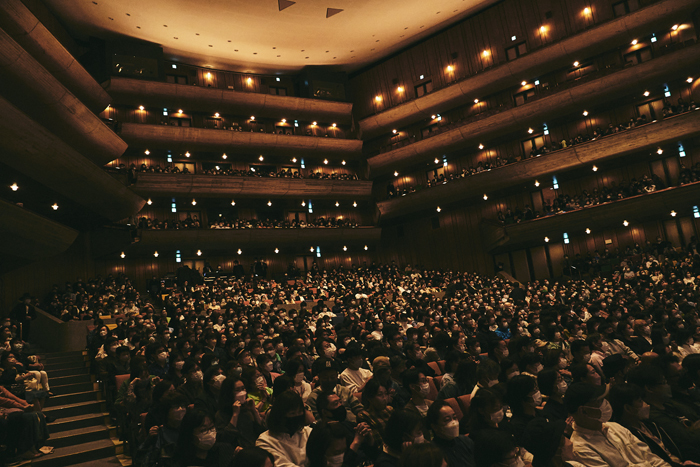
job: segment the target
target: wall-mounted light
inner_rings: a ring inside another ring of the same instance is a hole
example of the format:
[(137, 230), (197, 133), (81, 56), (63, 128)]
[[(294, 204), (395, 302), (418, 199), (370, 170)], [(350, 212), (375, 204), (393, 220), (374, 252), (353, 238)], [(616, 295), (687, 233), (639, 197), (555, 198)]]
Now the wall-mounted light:
[(186, 152), (185, 155), (188, 159), (189, 158), (191, 154), (188, 152)]
[(284, 118), (282, 118), (281, 121), (282, 123), (286, 123), (288, 121)]
[(638, 44), (638, 40), (636, 39), (634, 39), (631, 43), (631, 45), (636, 45)]
[(312, 126), (317, 126), (317, 122), (315, 121), (313, 121), (312, 124)]
[(227, 155), (224, 153), (222, 156), (222, 157), (225, 161), (227, 159)]
[(646, 91), (642, 94), (646, 97), (647, 97), (651, 94), (650, 93), (648, 90), (644, 90)]
[(480, 102), (478, 98), (475, 98), (474, 101), (475, 104), (478, 104)]
[(451, 65), (448, 65), (446, 68), (447, 72), (452, 72), (454, 69), (455, 68)]
[(200, 256), (202, 255), (202, 251), (201, 250), (197, 250), (196, 254), (198, 255), (196, 256)]
[(154, 257), (156, 257), (156, 259), (159, 255), (159, 254), (156, 250), (154, 253)]
[(297, 161), (297, 160), (295, 157), (290, 160), (294, 163), (298, 162)]
[(242, 250), (240, 249), (238, 249), (237, 252), (238, 255), (241, 255), (242, 254)]
[(540, 185), (539, 181), (536, 180), (534, 184), (536, 187), (539, 187)]
[(626, 220), (623, 221), (623, 226), (627, 227), (629, 224), (630, 223)]
[(550, 237), (544, 237), (544, 241), (547, 243), (548, 243), (550, 239), (548, 238)]
[(672, 210), (670, 214), (672, 217), (676, 217), (677, 214), (675, 210)]
[(585, 232), (586, 234), (590, 234), (591, 233), (591, 229), (590, 228), (586, 228)]
[(686, 83), (692, 83), (694, 79), (692, 78), (694, 77), (688, 77), (686, 81), (688, 82)]
[(662, 152), (664, 152), (662, 148), (658, 148), (656, 152), (660, 155), (664, 153)]
[(197, 203), (195, 199), (193, 199), (191, 203), (194, 207)]
[(485, 194), (484, 193), (483, 198), (485, 201), (489, 199), (488, 198), (487, 194)]
[(375, 96), (375, 100), (376, 102), (380, 102), (382, 101), (382, 97), (380, 95), (376, 95), (378, 96)]
[(397, 134), (397, 130), (395, 129), (393, 129), (392, 132), (393, 134)]
[(328, 159), (324, 159), (323, 163), (325, 164), (323, 165), (327, 165), (329, 163)]
[(598, 169), (596, 165), (595, 164), (592, 168), (593, 171), (596, 172), (598, 171)]
[(279, 249), (277, 248), (276, 247), (274, 251), (277, 255), (279, 253)]
[(397, 92), (402, 93), (404, 90), (405, 89), (401, 86), (398, 86), (397, 91)]
[(368, 246), (366, 244), (364, 247), (365, 252), (366, 251), (368, 250)]
[(302, 199), (301, 206), (303, 207), (307, 206), (306, 205), (305, 201), (303, 200)]
[(355, 200), (353, 203), (353, 207), (357, 207), (357, 203)]
[(10, 187), (11, 190), (16, 192), (19, 188), (17, 184), (18, 183), (13, 183)]
[(343, 246), (343, 251), (347, 251), (347, 246)]
[(484, 149), (484, 145), (483, 144), (479, 144), (479, 146), (478, 146), (480, 150), (483, 150)]
[(214, 115), (218, 118), (220, 115), (217, 111)]
[(395, 171), (394, 174), (395, 177), (398, 177), (399, 174), (398, 171)]
[(583, 11), (584, 15), (589, 15), (591, 13), (591, 9), (589, 7), (585, 7)]
[(539, 29), (540, 33), (545, 33), (547, 29), (546, 26), (542, 25)]
[(149, 206), (153, 204), (151, 203), (153, 203), (151, 199), (149, 198), (147, 201), (147, 203)]
[(250, 119), (251, 121), (255, 121), (255, 116), (251, 116)]
[(145, 111), (145, 107), (142, 105), (140, 105), (139, 108), (139, 110), (143, 111), (144, 109)]
[(438, 206), (436, 210), (438, 213), (441, 212), (441, 208)]
[(344, 167), (346, 165), (346, 161), (344, 160), (343, 159), (341, 163)]
[(236, 204), (235, 200), (232, 200), (231, 202), (231, 206), (235, 206)]
[(523, 80), (521, 83), (521, 86), (525, 86), (527, 85), (527, 81)]
[(579, 67), (580, 63), (577, 61), (576, 60), (573, 64), (574, 67)]
[(120, 256), (123, 260), (124, 259), (126, 255), (125, 254), (124, 252), (121, 252)]
[(272, 202), (270, 201), (267, 202), (268, 207), (271, 207), (272, 206)]
[(58, 210), (59, 207), (57, 203), (55, 203), (51, 206), (54, 211)]
[(150, 155), (150, 151), (147, 149), (143, 152), (147, 155)]
[(583, 111), (583, 116), (588, 116), (588, 111), (586, 110)]
[(340, 202), (336, 201), (335, 206), (338, 207), (339, 207), (339, 203)]
[(531, 128), (529, 128), (528, 131), (529, 134), (531, 134), (535, 131)]
[(439, 163), (439, 159), (437, 158), (435, 158), (434, 161), (435, 164), (438, 164)]
[(248, 85), (252, 84), (253, 81), (251, 77), (248, 77), (247, 80), (246, 79)]
[(178, 109), (178, 113), (181, 114), (183, 113), (183, 110), (182, 109)]
[(676, 25), (672, 26), (672, 28), (670, 28), (674, 31), (678, 30), (679, 26), (677, 23)]
[(335, 128), (337, 127), (337, 124), (336, 123), (332, 123), (332, 127)]
[(314, 250), (314, 247), (312, 247), (314, 246), (310, 247), (310, 252), (312, 252), (313, 254)]
[(258, 159), (262, 162), (264, 159), (263, 155), (260, 155)]

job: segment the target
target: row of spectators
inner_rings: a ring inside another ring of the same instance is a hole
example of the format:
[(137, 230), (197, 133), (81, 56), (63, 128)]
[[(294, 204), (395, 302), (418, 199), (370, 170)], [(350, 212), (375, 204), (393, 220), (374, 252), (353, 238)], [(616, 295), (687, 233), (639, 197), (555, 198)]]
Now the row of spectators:
[[(239, 176), (258, 177), (308, 179), (354, 180), (359, 180), (357, 174), (339, 173), (327, 173), (319, 171), (312, 172), (306, 177), (297, 169), (287, 168), (283, 168), (278, 171), (266, 169), (257, 169), (253, 166), (248, 170), (217, 166), (203, 170), (201, 174), (206, 175), (216, 175)], [(156, 173), (189, 174), (191, 173), (186, 165), (182, 170), (177, 165), (161, 167), (159, 164), (150, 166), (144, 163), (138, 168), (138, 173)], [(131, 164), (130, 170), (136, 170), (135, 164)], [(120, 167), (125, 168), (124, 163)]]
[[(229, 220), (222, 216), (217, 222), (212, 222), (209, 226), (210, 229), (238, 229), (297, 228), (354, 228), (358, 226), (357, 222), (351, 219), (341, 217), (337, 218), (325, 217), (322, 216), (308, 222), (303, 220), (249, 219), (237, 219)], [(155, 230), (172, 230), (195, 229), (202, 228), (202, 224), (196, 215), (188, 216), (183, 220), (172, 220), (168, 219), (161, 221), (157, 219), (151, 219), (145, 216), (140, 217), (138, 223), (138, 229)]]
[[(428, 180), (425, 187), (421, 184), (400, 188), (396, 187), (392, 184), (387, 185), (387, 197), (391, 198), (399, 196), (405, 196), (423, 189), (441, 185), (446, 183), (517, 162), (517, 161), (535, 157), (565, 149), (569, 147), (593, 141), (638, 127), (649, 123), (645, 114), (635, 118), (631, 118), (629, 122), (616, 125), (612, 123), (604, 130), (599, 127), (595, 128), (592, 135), (588, 133), (578, 135), (568, 140), (556, 141), (550, 139), (549, 145), (544, 145), (539, 148), (533, 146), (530, 153), (520, 158), (511, 154), (502, 158), (498, 156), (494, 160), (480, 161), (476, 164), (457, 172), (449, 172), (448, 167)], [(678, 105), (673, 106), (666, 101), (663, 111), (665, 117), (696, 110), (697, 106), (692, 99), (688, 105), (680, 97)], [(681, 184), (689, 183), (700, 179), (700, 167), (697, 163), (693, 169), (686, 169), (681, 174)]]

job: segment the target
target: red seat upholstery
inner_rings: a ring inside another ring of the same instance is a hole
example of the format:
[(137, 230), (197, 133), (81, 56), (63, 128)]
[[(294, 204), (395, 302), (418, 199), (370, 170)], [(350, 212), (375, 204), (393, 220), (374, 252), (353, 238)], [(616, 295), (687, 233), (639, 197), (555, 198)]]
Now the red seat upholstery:
[(445, 402), (448, 403), (455, 413), (457, 417), (457, 419), (461, 421), (462, 417), (463, 419), (464, 414), (457, 399), (455, 398), (448, 398), (450, 399), (445, 399)]
[(435, 383), (432, 377), (427, 377), (430, 388), (430, 391), (428, 396), (427, 399), (432, 401), (436, 400), (438, 393), (438, 391)]
[(458, 397), (457, 399), (461, 407), (462, 411), (465, 415), (468, 413), (471, 401), (471, 394), (467, 394), (469, 395), (463, 395)]
[(439, 391), (442, 386), (442, 380), (443, 376), (441, 375), (433, 378), (435, 385), (438, 390)]
[(442, 375), (442, 372), (437, 362), (428, 362), (428, 366), (435, 371), (435, 375), (437, 376)]
[(443, 374), (446, 373), (445, 366), (446, 362), (445, 360), (441, 360), (437, 362), (439, 367), (440, 367), (441, 371)]

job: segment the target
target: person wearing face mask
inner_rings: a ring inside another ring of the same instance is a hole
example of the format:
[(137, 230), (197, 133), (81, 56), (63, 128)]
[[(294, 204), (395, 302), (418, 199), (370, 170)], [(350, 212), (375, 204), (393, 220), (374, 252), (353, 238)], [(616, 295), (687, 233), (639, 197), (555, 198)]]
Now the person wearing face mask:
[(268, 388), (273, 386), (274, 379), (278, 374), (273, 375), (274, 364), (271, 358), (265, 353), (259, 355), (256, 359), (256, 364), (258, 369), (264, 378)]
[(236, 451), (230, 444), (217, 441), (217, 431), (211, 419), (202, 411), (193, 409), (187, 411), (181, 423), (177, 446), (175, 451), (176, 463), (179, 467), (198, 466), (214, 467), (216, 466), (229, 465)]
[(639, 356), (616, 336), (615, 327), (611, 322), (603, 322), (598, 329), (599, 333), (603, 336), (602, 351), (608, 356), (615, 354), (621, 354), (625, 357), (639, 363)]
[(245, 385), (248, 397), (253, 400), (260, 414), (264, 414), (271, 406), (271, 399), (273, 392), (272, 388), (268, 387), (265, 379), (261, 372), (255, 367), (244, 367), (242, 371), (241, 378)]
[(203, 390), (203, 373), (195, 361), (189, 359), (183, 366), (182, 374), (185, 378), (185, 383), (178, 387), (176, 391), (184, 396), (188, 402), (188, 406), (193, 405), (202, 392)]
[(487, 359), (480, 364), (476, 372), (477, 378), (477, 383), (474, 387), (470, 396), (474, 397), (480, 389), (493, 387), (499, 383), (500, 367), (498, 363), (490, 359)]
[(296, 466), (304, 466), (308, 464), (308, 460), (306, 452), (306, 447), (312, 428), (306, 425), (305, 411), (301, 397), (295, 391), (286, 391), (276, 396), (275, 401), (267, 417), (268, 430), (260, 435), (256, 442), (256, 446), (261, 448), (272, 454), (276, 465), (289, 467)]
[(562, 402), (568, 386), (566, 382), (558, 371), (554, 369), (546, 369), (538, 373), (537, 378), (538, 386), (542, 394), (547, 397), (546, 404), (542, 410), (542, 415), (550, 421), (557, 420), (566, 420), (568, 417), (568, 412)]
[(149, 345), (146, 350), (146, 358), (149, 363), (149, 374), (164, 379), (167, 375), (169, 369), (168, 358), (168, 352), (161, 344), (155, 343)]
[(642, 394), (637, 386), (627, 383), (622, 383), (610, 388), (608, 398), (613, 410), (612, 420), (627, 428), (637, 438), (648, 446), (652, 452), (673, 466), (678, 467), (683, 464), (682, 454), (671, 437), (655, 423), (649, 421), (650, 407), (642, 398)]
[(418, 344), (414, 343), (406, 343), (404, 347), (406, 354), (406, 368), (409, 369), (415, 368), (417, 369), (427, 376), (432, 377), (436, 375), (434, 370), (428, 365), (424, 359), (424, 356)]
[(460, 432), (465, 433), (469, 433), (472, 438), (485, 430), (500, 430), (505, 431), (506, 422), (503, 422), (505, 415), (504, 407), (501, 398), (500, 391), (497, 393), (489, 389), (484, 389), (478, 392), (476, 396), (472, 398), (467, 412), (460, 422)]
[(493, 360), (498, 364), (502, 361), (509, 356), (509, 350), (506, 341), (499, 339), (493, 342), (492, 342), (490, 346), (491, 350), (489, 353), (489, 358)]
[(313, 373), (318, 381), (317, 387), (312, 391), (307, 400), (308, 406), (315, 418), (319, 418), (316, 401), (321, 392), (332, 393), (337, 394), (347, 411), (347, 418), (351, 423), (355, 422), (357, 416), (364, 408), (363, 406), (349, 389), (339, 383), (338, 370), (335, 360), (320, 358), (313, 363)]
[(296, 359), (288, 360), (285, 366), (285, 374), (294, 379), (294, 389), (302, 398), (305, 404), (312, 391), (311, 385), (305, 380), (305, 368), (301, 361)]
[(662, 370), (655, 365), (646, 363), (629, 370), (627, 377), (628, 382), (637, 386), (642, 393), (642, 398), (650, 407), (649, 419), (646, 424), (653, 423), (665, 431), (674, 442), (680, 451), (682, 458), (695, 462), (700, 464), (700, 424), (695, 420), (689, 419), (689, 413), (680, 409), (680, 404), (673, 403), (671, 388), (663, 374)]
[(524, 463), (522, 459), (519, 455), (519, 450), (516, 446), (511, 435), (505, 432), (497, 430), (486, 430), (474, 436), (470, 432), (470, 436), (474, 441), (475, 462), (477, 466), (500, 467), (524, 467)]
[(259, 435), (265, 431), (262, 419), (253, 400), (248, 398), (244, 383), (238, 376), (230, 375), (223, 381), (219, 395), (219, 406), (214, 419), (218, 434), (218, 439), (234, 446), (253, 447)]
[(283, 373), (282, 369), (283, 363), (281, 356), (277, 353), (276, 346), (276, 342), (272, 339), (268, 339), (264, 342), (263, 346), (265, 353), (270, 359), (272, 366), (271, 372), (279, 374)]
[(574, 460), (586, 466), (637, 467), (669, 467), (668, 463), (651, 452), (648, 446), (637, 439), (628, 429), (617, 423), (610, 422), (614, 410), (606, 398), (608, 392), (604, 386), (597, 386), (587, 383), (574, 383), (567, 390), (564, 401), (566, 407), (574, 421), (571, 439), (573, 446), (573, 456)]
[(309, 467), (354, 467), (360, 465), (361, 460), (360, 447), (368, 430), (366, 425), (361, 424), (356, 428), (352, 441), (348, 446), (348, 441), (351, 437), (352, 429), (338, 423), (323, 426), (316, 424), (310, 435), (306, 447), (306, 451), (309, 462)]
[(182, 395), (171, 392), (164, 395), (156, 405), (154, 425), (148, 431), (149, 435), (143, 443), (139, 446), (135, 456), (141, 465), (151, 465), (158, 463), (164, 465), (173, 464), (181, 424), (187, 410), (187, 401)]
[(403, 450), (412, 445), (425, 443), (424, 435), (422, 431), (422, 418), (418, 415), (412, 412), (406, 411), (396, 411), (388, 418), (384, 432), (382, 449), (374, 461), (374, 467), (397, 467)]
[(562, 420), (548, 421), (543, 418), (537, 418), (528, 424), (522, 441), (523, 447), (533, 456), (532, 463), (532, 467), (586, 467), (585, 465), (574, 460), (573, 451), (573, 446), (566, 434), (567, 430), (567, 426), (566, 422)]
[(341, 384), (349, 389), (352, 393), (361, 392), (367, 381), (372, 377), (373, 373), (369, 370), (362, 367), (364, 361), (361, 349), (356, 345), (352, 345), (346, 349), (344, 356), (348, 364), (348, 366), (340, 375)]
[(218, 365), (212, 365), (203, 375), (203, 391), (195, 402), (195, 408), (203, 411), (213, 420), (219, 405), (219, 397), (222, 384), (226, 377), (221, 369)]
[(474, 455), (474, 443), (469, 437), (460, 435), (460, 424), (454, 411), (450, 405), (444, 401), (437, 401), (430, 406), (425, 419), (426, 424), (434, 434), (432, 442), (441, 450), (447, 462), (447, 467), (471, 467), (475, 466)]
[[(405, 406), (405, 410), (412, 411), (423, 417), (425, 417), (429, 408), (433, 401), (428, 399), (430, 392), (430, 386), (427, 377), (416, 369), (412, 369), (405, 372), (403, 376), (403, 386), (411, 391), (411, 398)], [(429, 435), (426, 427), (424, 434), (428, 439)]]
[(519, 444), (521, 438), (526, 426), (531, 420), (540, 415), (537, 409), (542, 403), (542, 396), (537, 385), (537, 380), (531, 376), (519, 375), (508, 381), (507, 386), (506, 400), (512, 412), (512, 417), (508, 420), (507, 429), (514, 437), (516, 444)]

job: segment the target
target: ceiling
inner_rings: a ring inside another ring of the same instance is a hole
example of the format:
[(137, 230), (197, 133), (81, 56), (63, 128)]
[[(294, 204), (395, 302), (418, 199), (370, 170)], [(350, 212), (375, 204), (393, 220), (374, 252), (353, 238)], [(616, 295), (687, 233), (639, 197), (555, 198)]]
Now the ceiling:
[(202, 66), (256, 73), (272, 73), (298, 70), (308, 65), (336, 66), (341, 70), (354, 71), (495, 3), (499, 0), (309, 0), (196, 0), (43, 0), (46, 4), (76, 38), (86, 38), (91, 35), (105, 39), (130, 37), (156, 43), (163, 47), (166, 58)]

